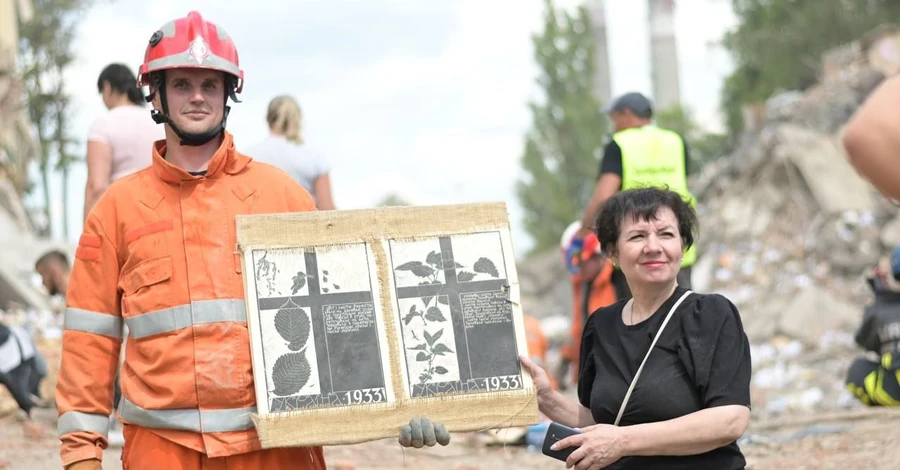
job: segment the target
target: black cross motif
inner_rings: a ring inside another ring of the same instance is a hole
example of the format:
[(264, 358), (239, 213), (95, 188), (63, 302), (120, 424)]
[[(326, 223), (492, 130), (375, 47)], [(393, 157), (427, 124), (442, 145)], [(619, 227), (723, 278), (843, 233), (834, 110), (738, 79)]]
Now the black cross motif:
[[(413, 396), (420, 396), (428, 392), (445, 391), (456, 391), (456, 386), (465, 390), (483, 388), (477, 381), (473, 381), (472, 365), (469, 356), (469, 350), (464, 313), (462, 307), (461, 295), (469, 293), (486, 292), (501, 292), (506, 296), (509, 282), (505, 279), (495, 279), (480, 281), (459, 282), (457, 278), (457, 271), (450, 236), (439, 237), (439, 243), (444, 274), (445, 283), (419, 286), (397, 287), (397, 299), (418, 298), (436, 296), (447, 296), (452, 320), (454, 334), (456, 339), (455, 349), (459, 366), (459, 373), (460, 377), (458, 385), (413, 385)], [(417, 383), (412, 376), (408, 378), (410, 384)]]
[[(304, 256), (307, 278), (308, 295), (300, 295), (265, 298), (258, 298), (258, 303), (260, 322), (269, 321), (263, 318), (262, 310), (276, 310), (291, 302), (293, 306), (309, 308), (314, 337), (324, 339), (314, 343), (319, 366), (318, 370), (321, 398), (314, 401), (324, 404), (333, 403), (335, 397), (330, 397), (334, 391), (334, 387), (330, 364), (323, 307), (330, 305), (373, 302), (372, 291), (321, 293), (317, 255), (313, 252), (305, 252)], [(288, 402), (295, 403), (297, 399), (273, 398), (272, 411), (280, 411), (276, 408), (288, 408)], [(377, 364), (380, 371), (381, 363), (379, 357)], [(264, 356), (264, 367), (268, 370)], [(377, 334), (374, 339), (377, 347)]]

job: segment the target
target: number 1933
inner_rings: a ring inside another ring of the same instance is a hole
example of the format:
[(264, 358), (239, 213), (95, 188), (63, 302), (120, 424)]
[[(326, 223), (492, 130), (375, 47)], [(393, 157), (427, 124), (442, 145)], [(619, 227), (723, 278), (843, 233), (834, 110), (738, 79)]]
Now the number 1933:
[(385, 401), (384, 388), (374, 388), (372, 389), (359, 389), (345, 392), (343, 396), (347, 404), (362, 404), (377, 403)]
[(520, 377), (516, 375), (511, 375), (507, 376), (497, 376), (485, 378), (485, 387), (489, 390), (508, 390), (519, 389), (522, 387)]

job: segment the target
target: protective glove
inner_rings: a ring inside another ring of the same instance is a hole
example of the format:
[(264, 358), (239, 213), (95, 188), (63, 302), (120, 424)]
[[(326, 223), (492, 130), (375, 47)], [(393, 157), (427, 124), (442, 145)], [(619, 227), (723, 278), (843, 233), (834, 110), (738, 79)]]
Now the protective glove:
[(408, 424), (401, 426), (399, 436), (399, 442), (401, 446), (406, 447), (422, 448), (423, 445), (431, 447), (438, 443), (444, 446), (448, 445), (450, 441), (450, 435), (443, 423), (432, 423), (430, 419), (424, 418), (412, 418)]
[(571, 241), (566, 252), (566, 266), (570, 273), (577, 275), (581, 270), (581, 257), (584, 246), (584, 238), (576, 236)]

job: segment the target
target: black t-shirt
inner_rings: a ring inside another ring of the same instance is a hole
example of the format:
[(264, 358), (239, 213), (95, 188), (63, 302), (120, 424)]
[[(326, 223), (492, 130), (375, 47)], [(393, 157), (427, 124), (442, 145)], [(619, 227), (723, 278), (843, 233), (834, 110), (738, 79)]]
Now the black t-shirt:
[[(623, 176), (622, 152), (620, 147), (614, 140), (610, 140), (604, 149), (603, 157), (600, 163), (600, 167), (598, 177), (605, 173), (617, 174), (621, 179)], [(684, 138), (682, 137), (684, 145), (685, 174), (689, 173), (690, 156), (688, 146)]]
[[(728, 299), (716, 294), (705, 295), (693, 293), (683, 301), (671, 319), (644, 367), (620, 422), (622, 426), (669, 420), (707, 408), (726, 405), (750, 405), (749, 391), (751, 372), (749, 343), (736, 308)], [(583, 332), (578, 392), (580, 403), (590, 409), (596, 423), (613, 424), (630, 383), (668, 311), (687, 289), (680, 288), (648, 319), (635, 325), (627, 325), (620, 319), (627, 299), (597, 310), (590, 318)], [(745, 468), (746, 462), (735, 441), (728, 445), (703, 454), (684, 456), (626, 457), (607, 468), (618, 469), (655, 469), (728, 470)]]

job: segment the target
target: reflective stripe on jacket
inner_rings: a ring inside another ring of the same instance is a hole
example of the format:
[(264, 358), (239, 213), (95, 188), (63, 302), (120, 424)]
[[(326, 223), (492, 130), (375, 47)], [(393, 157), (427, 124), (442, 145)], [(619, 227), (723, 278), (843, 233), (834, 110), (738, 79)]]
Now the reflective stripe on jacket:
[(117, 415), (125, 422), (149, 428), (161, 437), (213, 457), (233, 455), (261, 448), (249, 415), (256, 411), (240, 261), (236, 248), (235, 216), (239, 214), (315, 211), (310, 194), (282, 171), (236, 152), (231, 135), (226, 133), (204, 176), (194, 176), (164, 160), (165, 140), (155, 143), (152, 166), (113, 183), (91, 211), (78, 244), (68, 292), (62, 359), (57, 390), (60, 417), (58, 426), (63, 464), (101, 456), (105, 446), (124, 321), (130, 330), (120, 380), (123, 395)]

